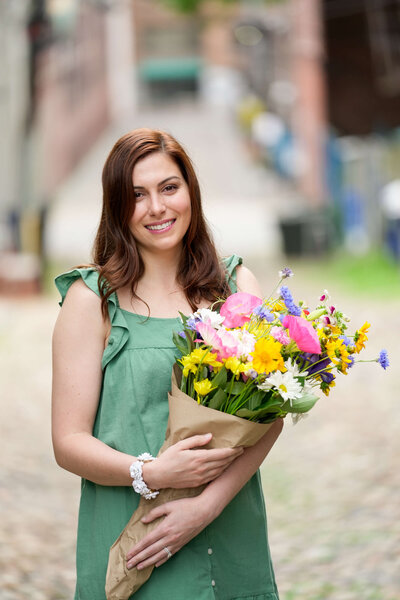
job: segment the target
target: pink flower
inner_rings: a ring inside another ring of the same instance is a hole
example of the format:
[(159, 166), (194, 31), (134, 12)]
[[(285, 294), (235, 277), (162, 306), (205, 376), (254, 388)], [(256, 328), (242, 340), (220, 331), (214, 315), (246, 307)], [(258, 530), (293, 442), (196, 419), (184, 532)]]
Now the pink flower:
[(275, 326), (271, 329), (270, 333), (274, 339), (280, 342), (281, 344), (286, 345), (290, 343), (290, 339), (287, 335), (283, 327)]
[(236, 356), (238, 352), (238, 342), (232, 333), (222, 328), (217, 331), (207, 323), (200, 322), (196, 324), (196, 329), (202, 337), (204, 342), (207, 346), (211, 346), (213, 350), (217, 353), (217, 359), (221, 360), (230, 356)]
[(241, 327), (246, 322), (250, 320), (249, 316), (255, 307), (262, 303), (262, 299), (250, 294), (240, 292), (230, 295), (221, 307), (220, 314), (225, 317), (224, 322), (225, 327), (230, 328)]
[(302, 317), (286, 315), (282, 321), (283, 327), (287, 328), (289, 331), (290, 338), (295, 341), (301, 351), (319, 354), (322, 353), (318, 336), (311, 323)]

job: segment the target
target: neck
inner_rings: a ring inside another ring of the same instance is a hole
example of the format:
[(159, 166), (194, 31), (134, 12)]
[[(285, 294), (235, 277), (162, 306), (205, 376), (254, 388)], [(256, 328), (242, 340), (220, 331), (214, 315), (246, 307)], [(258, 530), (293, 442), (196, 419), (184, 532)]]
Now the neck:
[(145, 251), (141, 251), (141, 256), (144, 264), (145, 270), (142, 280), (146, 280), (148, 282), (157, 283), (166, 287), (170, 287), (175, 285), (176, 278), (181, 254), (181, 248), (169, 250), (158, 253), (148, 253)]

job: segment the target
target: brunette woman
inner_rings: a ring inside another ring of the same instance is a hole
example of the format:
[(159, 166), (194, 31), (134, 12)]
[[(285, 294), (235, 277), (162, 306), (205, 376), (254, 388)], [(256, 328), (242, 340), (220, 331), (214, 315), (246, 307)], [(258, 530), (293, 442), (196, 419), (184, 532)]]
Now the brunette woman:
[(55, 279), (62, 298), (62, 308), (55, 327), (53, 342), (53, 444), (58, 465), (82, 477), (77, 547), (77, 581), (75, 598), (81, 600), (103, 600), (109, 549), (138, 505), (139, 493), (150, 496), (163, 487), (193, 487), (208, 483), (200, 496), (170, 502), (150, 511), (150, 519), (166, 517), (127, 557), (128, 568), (159, 567), (133, 597), (137, 600), (251, 600), (278, 600), (268, 545), (264, 502), (258, 469), (283, 427), (278, 421), (254, 447), (247, 449), (203, 449), (211, 436), (193, 436), (174, 445), (155, 460), (147, 460), (143, 453), (156, 456), (164, 438), (168, 414), (167, 394), (176, 350), (172, 342), (172, 332), (180, 329), (178, 310), (186, 315), (238, 289), (261, 296), (257, 281), (236, 255), (221, 261), (217, 254), (202, 213), (199, 185), (191, 161), (179, 143), (170, 135), (161, 131), (137, 129), (117, 140), (103, 169), (103, 210), (94, 248), (94, 266), (74, 269)]

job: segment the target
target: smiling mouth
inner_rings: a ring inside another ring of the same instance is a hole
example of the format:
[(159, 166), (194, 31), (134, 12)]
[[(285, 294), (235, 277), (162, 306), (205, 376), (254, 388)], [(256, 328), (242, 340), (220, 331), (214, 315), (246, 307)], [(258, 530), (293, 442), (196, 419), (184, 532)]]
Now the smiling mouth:
[(176, 219), (170, 219), (172, 220), (165, 221), (157, 224), (151, 225), (145, 225), (146, 229), (150, 230), (151, 231), (160, 231), (160, 232), (168, 229), (173, 225)]

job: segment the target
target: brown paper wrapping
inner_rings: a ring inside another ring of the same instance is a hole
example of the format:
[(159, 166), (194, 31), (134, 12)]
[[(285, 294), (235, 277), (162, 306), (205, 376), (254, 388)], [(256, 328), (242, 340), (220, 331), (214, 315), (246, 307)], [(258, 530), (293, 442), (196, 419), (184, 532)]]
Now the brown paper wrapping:
[[(259, 424), (201, 405), (180, 390), (177, 383), (181, 375), (179, 367), (175, 366), (172, 374), (171, 387), (171, 392), (168, 396), (169, 404), (169, 416), (165, 441), (158, 454), (177, 442), (190, 436), (212, 432), (213, 436), (206, 448), (236, 447), (241, 446), (248, 447), (254, 445), (270, 428), (272, 424)], [(162, 489), (157, 497), (152, 500), (147, 500), (142, 497), (137, 508), (125, 528), (110, 549), (105, 589), (107, 600), (126, 600), (142, 586), (149, 578), (153, 570), (153, 566), (139, 571), (135, 569), (128, 570), (126, 566), (126, 555), (130, 549), (155, 528), (160, 523), (160, 518), (148, 524), (141, 523), (141, 518), (153, 508), (170, 501), (186, 497), (192, 497), (200, 494), (204, 486), (194, 488), (180, 489), (170, 488)]]

